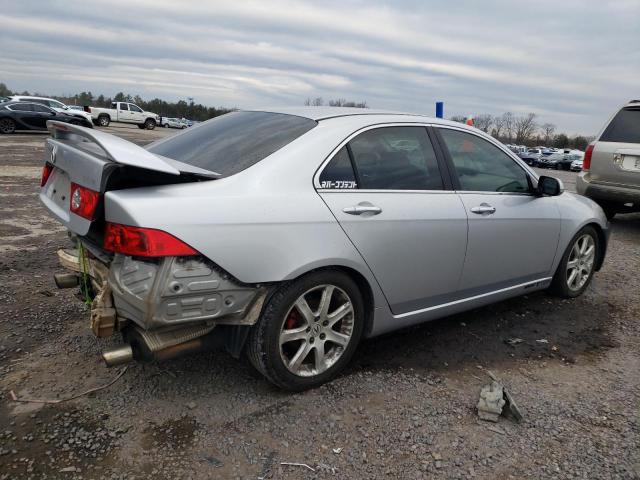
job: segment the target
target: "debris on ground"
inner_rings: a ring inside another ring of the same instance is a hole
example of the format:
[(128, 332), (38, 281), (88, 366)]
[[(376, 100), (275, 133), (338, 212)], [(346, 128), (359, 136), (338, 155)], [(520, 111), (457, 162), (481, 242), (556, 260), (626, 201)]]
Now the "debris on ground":
[(550, 342), (546, 339), (539, 339), (535, 341), (538, 343), (547, 344)]
[(515, 421), (520, 422), (523, 418), (519, 408), (510, 393), (491, 371), (486, 370), (486, 373), (491, 377), (492, 382), (481, 389), (480, 398), (477, 405), (478, 413), (480, 419), (496, 423), (500, 415), (511, 416)]
[(287, 466), (294, 466), (303, 467), (309, 469), (310, 471), (315, 472), (316, 470), (312, 467), (304, 463), (290, 462), (280, 462), (280, 465)]
[(505, 340), (505, 343), (510, 344), (508, 345), (514, 346), (516, 345), (524, 342), (525, 341), (521, 338), (513, 337), (515, 338), (510, 338)]
[(332, 450), (334, 454), (340, 454), (342, 452), (343, 448), (341, 447), (337, 448), (333, 448)]
[(482, 388), (477, 406), (478, 412), (480, 419), (493, 422), (497, 422), (499, 417), (502, 413), (502, 409), (506, 402), (504, 399), (503, 387), (497, 382), (493, 381), (490, 385), (486, 385)]
[(55, 404), (66, 402), (110, 387), (112, 385), (122, 377), (126, 371), (128, 367), (125, 365), (112, 381), (104, 385), (90, 389), (75, 395), (62, 399), (43, 399), (21, 398), (18, 397), (12, 389), (9, 393), (13, 402), (30, 403)]

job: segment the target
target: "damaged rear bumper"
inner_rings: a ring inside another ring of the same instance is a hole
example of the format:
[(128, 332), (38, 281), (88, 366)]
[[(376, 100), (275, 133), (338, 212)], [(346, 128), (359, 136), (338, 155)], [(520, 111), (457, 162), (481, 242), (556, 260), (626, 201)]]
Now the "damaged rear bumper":
[[(143, 260), (116, 254), (108, 264), (89, 254), (80, 259), (78, 250), (58, 250), (60, 265), (73, 271), (80, 280), (85, 273), (95, 296), (91, 304), (91, 329), (97, 337), (106, 337), (120, 331), (127, 344), (102, 354), (108, 366), (121, 364), (134, 359), (167, 359), (187, 352), (206, 349), (217, 343), (215, 338), (219, 326), (250, 326), (256, 323), (269, 290), (263, 285), (244, 285), (203, 257), (167, 257)], [(64, 287), (74, 286), (67, 276), (62, 276)]]

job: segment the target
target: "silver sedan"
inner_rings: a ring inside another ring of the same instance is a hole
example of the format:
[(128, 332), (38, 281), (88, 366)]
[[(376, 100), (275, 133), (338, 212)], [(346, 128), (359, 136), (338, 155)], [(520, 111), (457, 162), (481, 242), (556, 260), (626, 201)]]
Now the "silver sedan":
[(265, 377), (282, 388), (298, 390), (314, 387), (336, 376), (348, 363), (362, 339), (542, 289), (570, 299), (583, 293), (604, 261), (609, 227), (601, 208), (587, 198), (563, 191), (560, 180), (539, 176), (495, 139), (473, 128), (426, 116), (359, 109), (313, 107), (274, 111), (242, 111), (225, 114), (144, 148), (102, 132), (50, 121), (40, 199), (73, 234), (74, 248), (59, 251), (61, 263), (72, 271), (55, 276), (59, 287), (78, 287), (92, 303), (91, 326), (98, 337), (121, 333), (125, 343), (102, 354), (109, 366), (137, 359), (167, 359), (183, 353), (222, 346), (234, 356), (246, 355)]

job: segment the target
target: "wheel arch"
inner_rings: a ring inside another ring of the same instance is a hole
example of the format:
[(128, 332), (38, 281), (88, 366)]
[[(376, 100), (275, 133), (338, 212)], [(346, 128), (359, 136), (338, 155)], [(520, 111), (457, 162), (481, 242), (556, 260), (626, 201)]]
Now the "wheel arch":
[(607, 246), (607, 237), (601, 225), (595, 222), (592, 222), (585, 225), (594, 228), (598, 237), (598, 255), (595, 266), (595, 271), (599, 271), (603, 264), (606, 252)]
[[(370, 336), (373, 330), (374, 322), (374, 316), (376, 305), (376, 298), (371, 284), (367, 277), (355, 268), (349, 266), (337, 264), (331, 265), (324, 265), (301, 272), (297, 272), (296, 276), (287, 280), (286, 282), (291, 282), (310, 274), (322, 271), (337, 271), (345, 274), (355, 282), (362, 296), (363, 302), (365, 306), (365, 322), (363, 332), (363, 337), (365, 338)], [(274, 287), (270, 292), (265, 303), (266, 304), (271, 296), (279, 289)], [(284, 284), (285, 282), (281, 282), (280, 285)]]

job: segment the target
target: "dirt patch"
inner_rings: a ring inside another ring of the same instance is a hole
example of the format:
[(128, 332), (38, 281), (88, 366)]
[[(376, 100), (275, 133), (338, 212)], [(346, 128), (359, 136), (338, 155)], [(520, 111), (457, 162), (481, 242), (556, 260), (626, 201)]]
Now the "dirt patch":
[(178, 419), (171, 419), (159, 424), (153, 424), (144, 431), (145, 436), (142, 441), (142, 445), (146, 450), (151, 449), (162, 449), (181, 450), (187, 448), (193, 444), (195, 434), (198, 429), (198, 425), (195, 419), (189, 416), (185, 416)]

